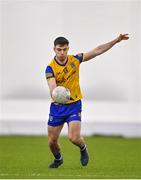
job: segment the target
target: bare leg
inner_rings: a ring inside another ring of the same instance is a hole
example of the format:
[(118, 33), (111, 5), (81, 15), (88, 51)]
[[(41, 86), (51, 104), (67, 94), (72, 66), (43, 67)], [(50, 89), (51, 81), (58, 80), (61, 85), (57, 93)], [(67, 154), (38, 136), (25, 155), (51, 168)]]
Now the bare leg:
[(60, 146), (58, 142), (59, 136), (61, 131), (63, 127), (63, 125), (59, 125), (61, 126), (52, 127), (54, 126), (48, 126), (48, 141), (50, 149), (53, 154), (55, 158), (54, 162), (49, 165), (50, 168), (58, 168), (63, 162), (63, 158), (61, 156), (60, 150)]
[(63, 125), (59, 125), (61, 126), (54, 126), (56, 127), (50, 126), (48, 126), (48, 141), (50, 149), (53, 154), (53, 155), (58, 153), (59, 151), (60, 153), (60, 146), (58, 142), (59, 136), (61, 131), (63, 127)]
[(79, 121), (71, 121), (70, 123), (69, 121), (68, 130), (69, 128), (68, 132), (68, 136), (70, 141), (77, 146), (80, 147), (80, 160), (82, 165), (85, 166), (87, 165), (89, 160), (89, 156), (87, 150), (84, 140), (82, 136), (80, 136), (81, 124), (81, 122)]
[(80, 121), (71, 121), (68, 126), (68, 136), (70, 141), (74, 144), (81, 148), (84, 144), (85, 144), (84, 139), (81, 135), (80, 137), (81, 123)]

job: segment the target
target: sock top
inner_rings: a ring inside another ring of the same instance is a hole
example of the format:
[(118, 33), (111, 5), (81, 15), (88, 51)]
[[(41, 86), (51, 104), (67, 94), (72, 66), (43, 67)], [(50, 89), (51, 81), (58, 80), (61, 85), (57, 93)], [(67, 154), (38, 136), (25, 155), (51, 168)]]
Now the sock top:
[(86, 149), (86, 145), (84, 145), (86, 144), (82, 145), (81, 149), (80, 147), (81, 151), (84, 151)]

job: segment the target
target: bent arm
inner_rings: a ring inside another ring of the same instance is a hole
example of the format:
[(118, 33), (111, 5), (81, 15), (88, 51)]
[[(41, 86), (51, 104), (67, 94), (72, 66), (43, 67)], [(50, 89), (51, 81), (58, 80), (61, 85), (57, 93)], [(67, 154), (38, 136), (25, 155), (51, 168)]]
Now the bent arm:
[(47, 82), (49, 87), (51, 97), (52, 97), (52, 93), (53, 89), (57, 87), (55, 78), (50, 78), (46, 80), (48, 81)]
[(83, 61), (87, 61), (93, 58), (94, 58), (99, 55), (102, 54), (110, 49), (117, 43), (123, 40), (125, 40), (129, 39), (128, 34), (120, 34), (118, 37), (113, 40), (109, 42), (98, 46), (90, 51), (86, 53), (84, 53)]
[(56, 81), (55, 77), (54, 72), (51, 66), (47, 66), (45, 73), (46, 77), (46, 78), (50, 92), (51, 97), (52, 97), (52, 93), (53, 89), (58, 85), (56, 85)]

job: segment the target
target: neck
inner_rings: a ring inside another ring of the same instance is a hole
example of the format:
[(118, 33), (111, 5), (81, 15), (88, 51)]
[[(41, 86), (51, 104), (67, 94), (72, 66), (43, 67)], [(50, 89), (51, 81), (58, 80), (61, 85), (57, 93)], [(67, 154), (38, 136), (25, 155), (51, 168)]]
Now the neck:
[(57, 61), (61, 64), (65, 64), (67, 60), (67, 56), (64, 60), (60, 60), (56, 57), (58, 56), (55, 57)]

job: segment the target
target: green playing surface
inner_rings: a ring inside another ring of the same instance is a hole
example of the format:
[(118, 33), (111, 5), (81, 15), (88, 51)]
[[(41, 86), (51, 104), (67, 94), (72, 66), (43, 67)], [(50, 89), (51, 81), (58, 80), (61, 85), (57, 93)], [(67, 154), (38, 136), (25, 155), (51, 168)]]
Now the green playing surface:
[(96, 179), (100, 178), (105, 179), (123, 178), (134, 179), (141, 178), (141, 138), (132, 138), (110, 137), (84, 137), (88, 147), (90, 158), (89, 163), (87, 167), (82, 167), (80, 163), (80, 155), (78, 147), (74, 146), (66, 137), (60, 137), (60, 143), (62, 148), (62, 152), (64, 159), (64, 164), (57, 169), (49, 169), (48, 164), (52, 162), (53, 158), (49, 150), (47, 142), (47, 137), (43, 136), (0, 136), (0, 179), (4, 178), (23, 179), (25, 178), (30, 179), (43, 179), (41, 178), (50, 179), (56, 178), (59, 179)]

